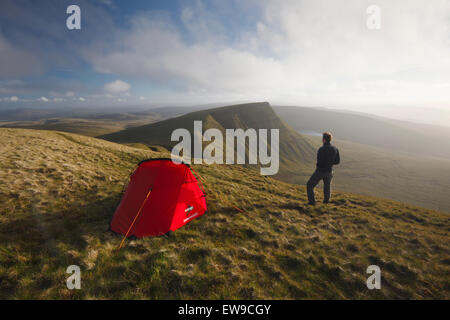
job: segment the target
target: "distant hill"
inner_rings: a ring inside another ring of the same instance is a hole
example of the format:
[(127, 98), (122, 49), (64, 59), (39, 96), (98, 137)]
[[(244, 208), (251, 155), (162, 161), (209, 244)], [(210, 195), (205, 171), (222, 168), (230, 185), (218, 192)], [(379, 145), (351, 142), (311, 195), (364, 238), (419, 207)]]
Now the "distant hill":
[(198, 106), (176, 107), (167, 106), (147, 110), (135, 111), (127, 111), (125, 108), (108, 112), (107, 111), (96, 113), (86, 109), (79, 110), (71, 108), (59, 110), (41, 109), (16, 109), (0, 111), (0, 127), (7, 128), (17, 128), (43, 130), (53, 130), (74, 133), (94, 137), (120, 131), (135, 126), (139, 126), (181, 115), (191, 112), (208, 108), (205, 106)]
[(404, 121), (399, 121), (375, 116), (349, 112), (338, 111), (322, 108), (294, 107), (275, 107), (274, 109), (277, 114), (292, 127), (300, 133), (311, 134), (320, 133), (326, 131), (332, 131), (336, 138), (339, 139), (378, 147), (400, 152), (407, 152), (414, 155), (442, 157), (450, 160), (450, 128), (428, 125), (417, 124)]
[(40, 120), (46, 118), (53, 117), (64, 116), (64, 112), (59, 112), (55, 110), (43, 109), (18, 108), (16, 109), (4, 110), (0, 110), (0, 121), (33, 121)]
[(101, 138), (111, 141), (122, 143), (126, 143), (137, 142), (149, 145), (160, 145), (170, 149), (179, 142), (170, 141), (171, 134), (175, 129), (182, 128), (188, 129), (193, 136), (193, 127), (195, 119), (203, 121), (203, 129), (216, 128), (222, 131), (225, 137), (225, 129), (232, 129), (241, 128), (245, 130), (249, 128), (258, 129), (280, 129), (280, 172), (279, 177), (283, 178), (294, 174), (306, 176), (310, 172), (314, 165), (315, 157), (315, 151), (311, 144), (301, 135), (285, 124), (274, 112), (269, 103), (259, 103), (243, 104), (216, 108), (198, 111), (152, 124), (131, 128), (118, 132), (102, 136)]
[[(213, 108), (216, 106), (206, 105), (200, 105), (198, 106), (168, 106), (153, 108), (145, 112), (149, 113), (148, 112), (154, 113), (159, 115), (164, 119), (166, 119), (197, 111), (209, 109)], [(135, 113), (138, 114), (140, 113)]]
[(112, 113), (110, 114), (93, 114), (85, 117), (75, 118), (70, 117), (50, 118), (33, 121), (18, 121), (0, 122), (0, 127), (7, 128), (17, 128), (43, 130), (53, 130), (74, 133), (93, 137), (99, 135), (106, 134), (123, 130), (129, 127), (136, 126), (157, 121), (162, 119), (160, 115), (152, 113), (133, 114), (125, 113)]
[[(450, 299), (450, 289), (448, 276), (450, 243), (448, 214), (388, 200), (348, 193), (336, 192), (332, 204), (306, 207), (305, 188), (262, 176), (241, 166), (214, 165), (193, 166), (202, 177), (208, 193), (208, 213), (175, 232), (172, 237), (147, 238), (131, 241), (120, 251), (116, 250), (122, 238), (108, 231), (109, 222), (120, 199), (123, 187), (136, 164), (146, 158), (166, 157), (167, 153), (147, 151), (92, 138), (61, 132), (15, 129), (0, 129), (0, 256), (0, 299), (293, 299)], [(65, 286), (67, 265), (80, 265), (82, 272), (82, 290), (68, 290)], [(380, 266), (382, 273), (382, 290), (368, 290), (366, 268), (373, 264)], [(243, 212), (237, 211), (233, 206), (241, 208)]]

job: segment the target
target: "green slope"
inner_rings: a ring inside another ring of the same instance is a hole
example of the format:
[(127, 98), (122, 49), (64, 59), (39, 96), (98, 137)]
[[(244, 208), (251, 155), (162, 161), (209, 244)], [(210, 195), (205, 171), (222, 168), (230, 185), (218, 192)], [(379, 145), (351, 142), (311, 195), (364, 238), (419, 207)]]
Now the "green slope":
[[(389, 150), (342, 140), (335, 140), (334, 144), (338, 146), (342, 157), (342, 162), (334, 171), (333, 185), (336, 190), (345, 191), (381, 197), (409, 203), (433, 209), (450, 212), (450, 164), (450, 160), (439, 158), (423, 158), (413, 156), (407, 153), (393, 152)], [(291, 176), (285, 181), (297, 183), (304, 183), (303, 178), (296, 176)], [(307, 137), (317, 148), (321, 145), (321, 137)]]
[(225, 129), (230, 129), (241, 128), (245, 130), (249, 128), (257, 129), (280, 129), (279, 147), (280, 153), (280, 172), (278, 176), (281, 178), (292, 176), (294, 174), (306, 177), (310, 172), (313, 167), (315, 159), (315, 151), (311, 144), (300, 134), (296, 132), (282, 121), (274, 112), (269, 103), (264, 102), (229, 106), (205, 110), (194, 112), (178, 117), (143, 126), (131, 128), (118, 132), (102, 136), (103, 139), (120, 143), (126, 143), (137, 142), (149, 145), (160, 145), (165, 147), (170, 150), (177, 142), (171, 142), (170, 138), (173, 131), (179, 128), (184, 128), (189, 130), (193, 137), (193, 131), (194, 121), (199, 120), (203, 121), (203, 129), (216, 128), (222, 131), (225, 138)]
[[(12, 129), (0, 129), (0, 294), (0, 298), (51, 299), (175, 299), (231, 299), (235, 298), (276, 299), (332, 298), (337, 299), (450, 299), (449, 273), (450, 269), (450, 222), (447, 214), (387, 200), (347, 193), (337, 193), (329, 206), (306, 207), (305, 188), (260, 176), (256, 171), (237, 166), (194, 166), (201, 175), (208, 190), (209, 213), (178, 230), (169, 238), (149, 238), (128, 242), (125, 248), (117, 252), (121, 237), (107, 231), (110, 219), (119, 201), (123, 184), (133, 167), (144, 158), (165, 156), (165, 154), (137, 149), (100, 140), (59, 132)], [(382, 290), (369, 291), (366, 286), (366, 268), (373, 263), (382, 269)], [(80, 265), (82, 272), (82, 289), (71, 291), (66, 288), (66, 268), (73, 264)], [(244, 213), (237, 212), (230, 203), (244, 209)]]
[(332, 110), (321, 108), (293, 107), (275, 107), (274, 109), (277, 114), (292, 127), (299, 132), (306, 133), (330, 131), (339, 139), (373, 146), (392, 150), (396, 152), (407, 152), (413, 155), (422, 157), (427, 156), (442, 157), (450, 160), (450, 129), (443, 127), (417, 124), (381, 118), (376, 116)]
[[(279, 116), (300, 132), (312, 134), (327, 131), (332, 131), (336, 138), (335, 143), (340, 149), (343, 162), (335, 171), (334, 185), (338, 190), (354, 192), (388, 198), (434, 209), (450, 212), (450, 150), (450, 131), (442, 127), (416, 124), (377, 117), (368, 115), (317, 108), (295, 107), (275, 107), (274, 109)], [(306, 179), (296, 176), (291, 176), (284, 179), (289, 182), (304, 183)], [(321, 145), (320, 137), (307, 136), (316, 147)]]

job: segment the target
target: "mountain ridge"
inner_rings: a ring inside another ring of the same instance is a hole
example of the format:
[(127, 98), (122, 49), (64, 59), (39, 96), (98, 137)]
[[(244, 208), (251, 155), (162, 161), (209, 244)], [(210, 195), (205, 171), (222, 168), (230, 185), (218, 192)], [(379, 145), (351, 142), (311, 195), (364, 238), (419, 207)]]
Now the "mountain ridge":
[[(256, 130), (261, 129), (280, 129), (279, 143), (280, 157), (280, 171), (279, 176), (288, 176), (294, 173), (302, 172), (305, 174), (312, 170), (315, 159), (315, 151), (312, 145), (300, 134), (296, 132), (277, 116), (268, 102), (262, 103), (251, 103), (228, 106), (198, 111), (177, 117), (146, 125), (132, 128), (98, 137), (107, 140), (122, 143), (138, 142), (150, 145), (160, 145), (170, 149), (178, 142), (170, 142), (171, 133), (176, 129), (182, 128), (186, 129), (193, 135), (193, 124), (195, 120), (200, 120), (209, 124), (216, 123), (220, 125), (220, 130), (241, 128), (245, 130), (251, 128)], [(209, 129), (209, 126), (204, 125), (203, 130)], [(215, 121), (207, 121), (209, 116)]]

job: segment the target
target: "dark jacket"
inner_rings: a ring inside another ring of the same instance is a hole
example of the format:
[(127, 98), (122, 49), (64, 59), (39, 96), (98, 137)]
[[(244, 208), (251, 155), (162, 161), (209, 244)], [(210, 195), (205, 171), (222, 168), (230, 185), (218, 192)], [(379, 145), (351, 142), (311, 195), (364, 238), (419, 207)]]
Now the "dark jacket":
[(334, 146), (329, 143), (326, 143), (318, 150), (317, 155), (317, 169), (318, 171), (327, 172), (331, 172), (332, 170), (332, 166), (340, 163), (340, 159), (339, 150)]

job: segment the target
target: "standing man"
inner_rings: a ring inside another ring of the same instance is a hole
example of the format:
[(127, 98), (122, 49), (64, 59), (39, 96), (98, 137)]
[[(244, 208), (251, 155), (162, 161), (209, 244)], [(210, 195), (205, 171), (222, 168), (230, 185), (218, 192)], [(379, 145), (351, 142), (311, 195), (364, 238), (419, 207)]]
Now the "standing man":
[(340, 163), (340, 159), (339, 150), (335, 146), (331, 145), (332, 135), (330, 132), (324, 132), (323, 135), (323, 146), (319, 148), (317, 155), (317, 163), (315, 171), (307, 183), (308, 205), (315, 205), (315, 200), (314, 189), (319, 182), (323, 179), (324, 189), (323, 188), (324, 195), (324, 203), (328, 203), (330, 199), (331, 191), (332, 170), (332, 166)]

